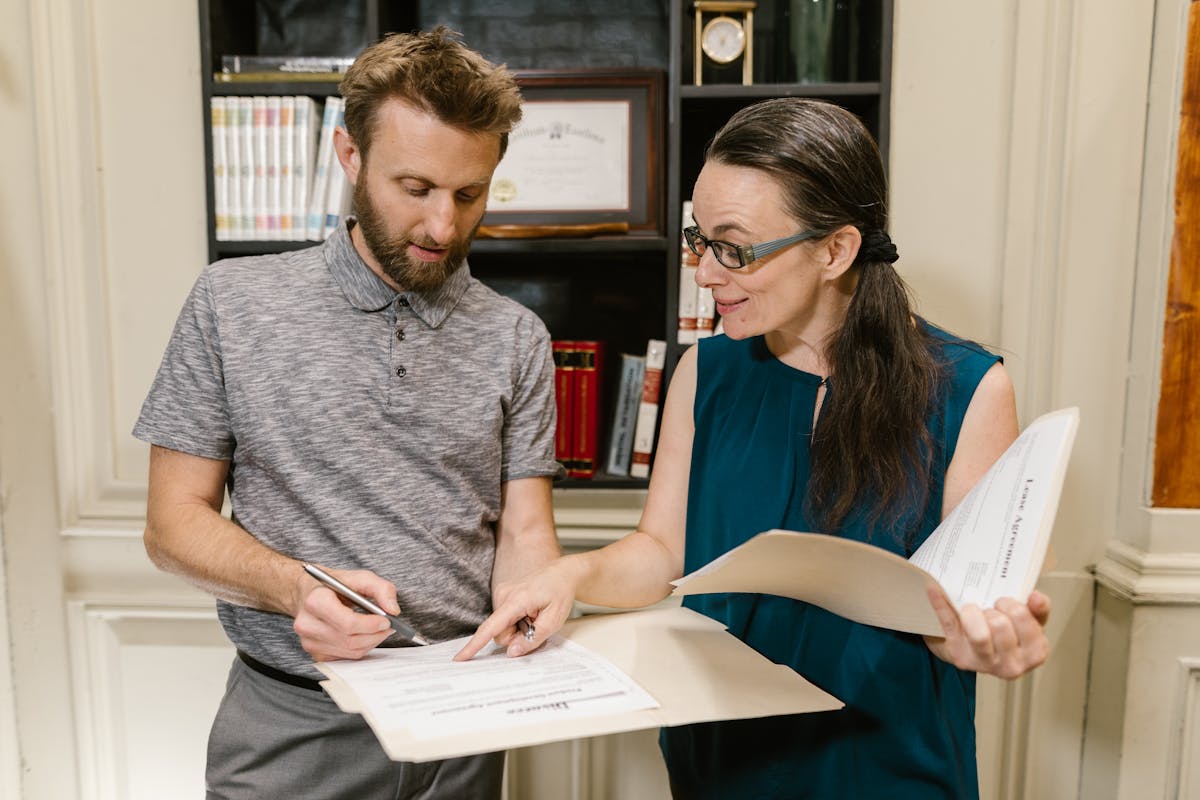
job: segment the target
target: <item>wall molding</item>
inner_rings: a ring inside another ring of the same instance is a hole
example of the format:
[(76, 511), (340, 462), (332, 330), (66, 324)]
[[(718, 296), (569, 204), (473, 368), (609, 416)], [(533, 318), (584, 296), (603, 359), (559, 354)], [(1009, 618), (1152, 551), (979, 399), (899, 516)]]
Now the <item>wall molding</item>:
[(67, 602), (68, 626), (73, 644), (71, 666), (76, 713), (76, 739), (81, 796), (85, 800), (104, 800), (128, 797), (130, 793), (125, 768), (138, 742), (132, 742), (125, 724), (128, 717), (122, 682), (120, 656), (122, 647), (147, 644), (221, 646), (232, 648), (222, 635), (214, 608), (187, 605), (167, 606), (148, 600), (117, 605), (84, 601)]
[(647, 494), (645, 490), (619, 490), (555, 489), (553, 493), (554, 518), (560, 542), (565, 550), (572, 551), (601, 547), (616, 541), (637, 528)]
[(1200, 605), (1200, 553), (1148, 553), (1119, 539), (1108, 543), (1104, 558), (1094, 567), (1097, 582), (1118, 597), (1134, 605)]
[(1138, 224), (1138, 242), (1132, 310), (1133, 324), (1130, 337), (1117, 527), (1127, 541), (1151, 550), (1176, 551), (1195, 545), (1194, 527), (1186, 532), (1158, 516), (1169, 509), (1150, 509), (1166, 301), (1174, 223), (1174, 192), (1187, 39), (1189, 0), (1160, 0), (1155, 4), (1154, 41), (1145, 114), (1145, 138)]
[(1008, 135), (1004, 254), (1001, 293), (1001, 342), (1014, 353), (1023, 354), (1008, 365), (1016, 386), (1020, 387), (1019, 409), (1028, 419), (1054, 407), (1054, 378), (1058, 373), (1058, 299), (1062, 282), (1061, 265), (1065, 263), (1064, 216), (1070, 193), (1068, 176), (1069, 90), (1075, 46), (1073, 35), (1074, 0), (1047, 4), (1025, 1), (1016, 3), (1012, 61), (1014, 66), (1009, 98), (1011, 122)]
[[(17, 724), (16, 687), (13, 674), (13, 664), (8, 596), (9, 589), (7, 577), (8, 564), (5, 553), (5, 533), (4, 516), (0, 513), (0, 793), (4, 796), (21, 797), (21, 755), (19, 734)], [(0, 464), (0, 474), (4, 470)]]
[(1175, 714), (1172, 723), (1171, 745), (1168, 754), (1167, 776), (1168, 786), (1166, 797), (1170, 800), (1186, 800), (1200, 784), (1200, 762), (1194, 762), (1193, 758), (1200, 757), (1200, 658), (1180, 658), (1179, 663), (1179, 675), (1176, 690)]
[(35, 31), (35, 88), (39, 136), (38, 166), (42, 181), (43, 242), (50, 330), (53, 393), (55, 399), (61, 516), (66, 521), (132, 519), (144, 514), (145, 490), (142, 482), (119, 479), (115, 473), (115, 436), (128, 433), (116, 430), (113, 397), (113, 347), (109, 285), (111, 278), (102, 223), (104, 198), (98, 178), (102, 166), (97, 114), (97, 62), (93, 18), (97, 10), (94, 0), (45, 0), (30, 5)]

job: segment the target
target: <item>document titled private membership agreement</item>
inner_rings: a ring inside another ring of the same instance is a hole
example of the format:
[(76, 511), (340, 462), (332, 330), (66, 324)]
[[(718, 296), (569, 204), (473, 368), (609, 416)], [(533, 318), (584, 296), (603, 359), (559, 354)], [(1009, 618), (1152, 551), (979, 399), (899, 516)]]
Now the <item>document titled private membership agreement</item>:
[(343, 711), (362, 714), (391, 759), (418, 762), (571, 739), (694, 722), (834, 710), (843, 704), (787, 667), (775, 664), (728, 633), (719, 622), (676, 606), (621, 613), (595, 614), (570, 620), (546, 645), (526, 657), (508, 658), (501, 649), (478, 655), (469, 662), (452, 662), (466, 638), (421, 648), (377, 649), (362, 660), (326, 662), (316, 665), (329, 678), (321, 684)]
[(655, 707), (659, 704), (628, 676), (599, 655), (557, 635), (538, 650), (523, 658), (510, 658), (495, 644), (471, 661), (454, 663), (451, 658), (467, 643), (468, 637), (425, 647), (376, 650), (363, 660), (330, 662), (322, 667), (353, 686), (359, 699), (384, 728), (405, 727), (415, 738), (426, 739), (550, 720), (576, 719)]

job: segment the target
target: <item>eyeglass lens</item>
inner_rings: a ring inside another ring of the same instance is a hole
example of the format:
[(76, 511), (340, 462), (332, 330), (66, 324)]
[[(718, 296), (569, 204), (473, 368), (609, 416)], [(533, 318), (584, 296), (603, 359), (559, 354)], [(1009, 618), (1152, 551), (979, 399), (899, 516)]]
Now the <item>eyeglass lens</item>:
[(701, 258), (705, 251), (711, 247), (718, 262), (727, 267), (736, 269), (742, 266), (738, 253), (735, 247), (729, 243), (721, 241), (708, 239), (694, 226), (684, 231), (686, 241), (692, 252)]

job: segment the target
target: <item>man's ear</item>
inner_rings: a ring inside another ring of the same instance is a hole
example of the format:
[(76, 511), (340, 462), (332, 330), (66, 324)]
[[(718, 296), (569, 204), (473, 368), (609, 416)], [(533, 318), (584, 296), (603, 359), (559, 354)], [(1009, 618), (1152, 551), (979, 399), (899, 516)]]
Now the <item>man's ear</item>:
[(862, 243), (862, 233), (853, 225), (844, 225), (825, 238), (821, 246), (822, 269), (827, 280), (836, 280), (846, 273), (853, 264), (857, 256)]
[(339, 126), (334, 129), (333, 145), (338, 159), (347, 178), (352, 185), (356, 185), (358, 176), (362, 166), (361, 151), (344, 127)]

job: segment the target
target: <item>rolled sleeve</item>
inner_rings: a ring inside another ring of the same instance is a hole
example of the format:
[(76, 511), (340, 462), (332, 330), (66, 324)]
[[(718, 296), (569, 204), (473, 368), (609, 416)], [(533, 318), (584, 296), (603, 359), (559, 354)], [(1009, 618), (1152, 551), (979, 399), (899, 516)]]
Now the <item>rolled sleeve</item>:
[(511, 403), (502, 432), (502, 451), (501, 482), (540, 475), (558, 478), (564, 474), (561, 465), (554, 458), (554, 438), (556, 419), (556, 408), (554, 398), (554, 370), (549, 335), (543, 327), (539, 326), (528, 338), (531, 343), (527, 357), (520, 361), (520, 367)]

